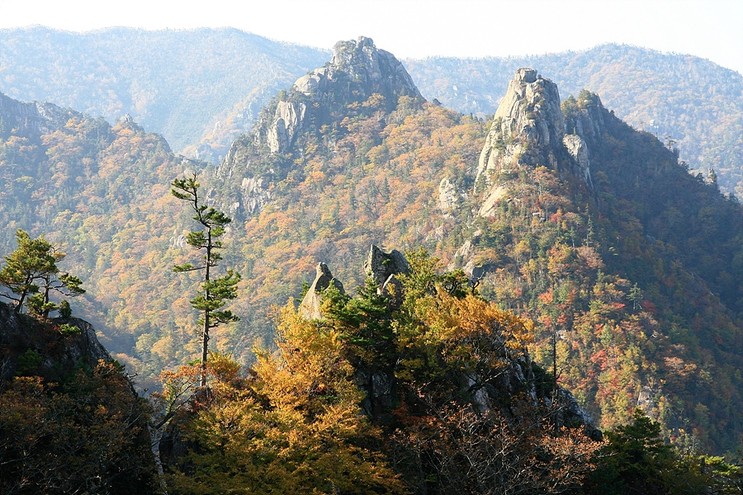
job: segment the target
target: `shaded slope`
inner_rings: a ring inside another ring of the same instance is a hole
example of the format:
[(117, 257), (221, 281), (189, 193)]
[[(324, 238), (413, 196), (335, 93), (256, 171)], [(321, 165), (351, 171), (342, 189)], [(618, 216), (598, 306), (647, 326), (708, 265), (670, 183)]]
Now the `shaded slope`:
[(563, 102), (561, 114), (543, 111), (556, 105), (554, 83), (519, 69), (499, 109), (481, 155), (474, 207), (481, 218), (472, 224), (476, 229), (458, 251), (457, 261), (479, 280), (480, 289), (507, 307), (526, 312), (543, 325), (537, 352), (542, 363), (553, 363), (561, 379), (608, 428), (625, 420), (638, 405), (662, 420), (672, 436), (683, 442), (699, 442), (717, 450), (732, 449), (738, 444), (742, 424), (734, 411), (741, 402), (739, 376), (733, 371), (741, 365), (740, 286), (739, 264), (743, 214), (738, 204), (722, 197), (716, 187), (689, 175), (675, 154), (650, 134), (637, 132), (604, 108), (596, 95), (586, 92)]
[[(120, 494), (159, 493), (160, 486), (147, 428), (149, 409), (137, 395), (121, 367), (114, 363), (98, 341), (90, 324), (80, 319), (41, 321), (14, 312), (8, 305), (0, 303), (0, 444), (0, 488), (3, 493), (70, 493), (75, 492)], [(72, 324), (78, 332), (60, 332), (60, 323)]]

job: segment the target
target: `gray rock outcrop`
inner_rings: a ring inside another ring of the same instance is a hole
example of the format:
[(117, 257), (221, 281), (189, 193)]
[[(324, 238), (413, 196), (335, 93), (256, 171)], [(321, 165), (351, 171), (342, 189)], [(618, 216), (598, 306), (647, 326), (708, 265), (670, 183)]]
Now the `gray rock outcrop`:
[(293, 86), (294, 90), (311, 97), (317, 97), (330, 92), (346, 97), (364, 100), (375, 93), (395, 101), (401, 96), (422, 97), (409, 74), (401, 63), (389, 52), (377, 49), (372, 39), (362, 36), (356, 40), (340, 41), (334, 46), (332, 59), (325, 67), (319, 68), (298, 79)]
[(274, 119), (268, 128), (266, 135), (266, 139), (269, 150), (273, 153), (278, 153), (287, 150), (293, 142), (295, 136), (300, 129), (305, 117), (307, 107), (304, 103), (300, 102), (279, 101), (274, 114)]
[[(244, 211), (250, 215), (256, 214), (261, 211), (264, 206), (272, 197), (271, 191), (266, 186), (266, 181), (261, 177), (244, 177), (241, 184), (240, 188), (242, 195)], [(234, 208), (230, 208), (231, 213), (239, 207), (238, 203)]]
[(407, 260), (403, 254), (397, 250), (386, 253), (377, 246), (372, 245), (368, 256), (364, 264), (364, 270), (368, 277), (372, 277), (381, 289), (391, 276), (399, 274), (406, 274), (410, 273), (411, 268)]
[(606, 111), (598, 95), (583, 90), (577, 98), (572, 99), (573, 105), (569, 105), (565, 113), (565, 125), (566, 133), (578, 135), (589, 147), (594, 147), (598, 145), (606, 129), (605, 117)]
[(589, 187), (593, 187), (591, 176), (591, 170), (587, 144), (585, 142), (579, 135), (573, 134), (568, 134), (563, 137), (563, 143), (568, 152), (573, 158), (577, 165), (582, 175), (584, 181)]
[(367, 276), (372, 278), (376, 283), (378, 287), (378, 293), (384, 295), (388, 298), (390, 308), (399, 308), (403, 301), (403, 285), (397, 275), (410, 273), (411, 268), (407, 260), (403, 254), (396, 250), (386, 253), (377, 246), (372, 245), (368, 256), (364, 264), (364, 270)]
[(323, 319), (321, 310), (322, 294), (331, 284), (343, 293), (344, 289), (342, 283), (333, 276), (328, 266), (324, 263), (320, 263), (317, 265), (315, 278), (299, 306), (299, 313), (304, 317), (308, 319)]
[(457, 209), (466, 197), (464, 193), (458, 189), (456, 185), (448, 177), (444, 177), (439, 183), (438, 194), (438, 206), (442, 213), (449, 216)]
[(506, 92), (494, 116), (494, 120), (479, 159), (476, 179), (476, 183), (482, 179), (489, 184), (491, 174), (494, 170), (513, 168), (522, 163), (533, 165), (539, 163), (556, 167), (556, 153), (562, 146), (562, 139), (565, 130), (563, 117), (560, 107), (560, 98), (558, 88), (553, 82), (538, 75), (534, 69), (522, 68), (517, 71)]
[[(572, 174), (581, 179), (589, 189), (593, 188), (590, 169), (589, 146), (600, 136), (602, 125), (589, 110), (572, 111), (567, 122), (563, 114), (558, 88), (553, 82), (538, 75), (534, 69), (522, 68), (517, 71), (495, 114), (494, 119), (479, 158), (475, 182), (475, 191), (481, 193), (482, 201), (478, 213), (485, 217), (492, 216), (501, 202), (511, 200), (511, 194), (505, 181), (499, 181), (499, 177), (512, 175), (521, 167), (542, 165), (558, 171)], [(592, 112), (597, 114), (600, 121), (600, 112)]]
[(389, 110), (395, 106), (399, 97), (406, 96), (423, 99), (420, 93), (402, 64), (389, 52), (377, 49), (372, 39), (361, 37), (355, 40), (337, 42), (334, 47), (331, 61), (322, 68), (318, 68), (299, 78), (277, 104), (271, 122), (259, 122), (259, 131), (256, 137), (259, 141), (263, 139), (272, 153), (283, 153), (289, 150), (294, 143), (296, 136), (310, 119), (316, 122), (321, 121), (323, 113), (329, 113), (335, 107), (348, 105), (353, 102), (364, 102), (374, 94), (381, 94)]
[(20, 135), (31, 134), (45, 134), (64, 126), (69, 119), (75, 117), (82, 118), (82, 114), (68, 109), (64, 109), (53, 104), (36, 102), (28, 103), (19, 102), (0, 93), (0, 113), (3, 117), (0, 121), (0, 137), (7, 138), (11, 130), (15, 129), (15, 133)]

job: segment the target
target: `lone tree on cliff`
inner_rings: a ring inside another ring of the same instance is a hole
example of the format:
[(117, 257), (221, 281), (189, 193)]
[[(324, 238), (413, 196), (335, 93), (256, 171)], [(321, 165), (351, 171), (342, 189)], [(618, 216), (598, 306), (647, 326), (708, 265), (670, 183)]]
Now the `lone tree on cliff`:
[(14, 311), (20, 313), (25, 303), (31, 312), (46, 317), (51, 310), (59, 309), (58, 305), (50, 301), (50, 294), (54, 292), (73, 297), (85, 293), (80, 279), (67, 273), (60, 273), (57, 263), (65, 259), (65, 254), (58, 250), (42, 236), (33, 240), (28, 233), (20, 229), (15, 233), (18, 245), (16, 250), (5, 258), (6, 264), (0, 271), (0, 286), (9, 289), (0, 295), (15, 302)]
[(202, 328), (202, 349), (200, 386), (206, 387), (206, 366), (208, 354), (209, 331), (223, 323), (236, 321), (240, 319), (230, 311), (222, 309), (228, 301), (237, 298), (237, 285), (241, 278), (239, 273), (228, 269), (225, 275), (214, 277), (213, 270), (222, 258), (219, 252), (223, 246), (221, 239), (225, 232), (225, 227), (232, 221), (228, 216), (212, 207), (203, 204), (199, 194), (200, 185), (196, 180), (196, 173), (191, 177), (173, 180), (171, 192), (175, 197), (188, 203), (194, 213), (193, 218), (200, 227), (188, 233), (186, 243), (204, 253), (200, 263), (196, 265), (189, 263), (174, 266), (173, 271), (178, 272), (202, 271), (203, 275), (200, 293), (190, 301), (193, 308), (202, 313), (199, 321)]

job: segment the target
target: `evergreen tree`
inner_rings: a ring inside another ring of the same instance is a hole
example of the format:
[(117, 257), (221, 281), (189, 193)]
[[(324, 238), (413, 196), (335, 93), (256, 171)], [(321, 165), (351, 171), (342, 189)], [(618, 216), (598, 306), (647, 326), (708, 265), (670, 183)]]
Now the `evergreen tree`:
[(202, 262), (197, 265), (189, 263), (174, 266), (174, 272), (203, 271), (203, 276), (200, 294), (190, 301), (193, 308), (201, 313), (200, 323), (202, 328), (201, 387), (206, 387), (209, 333), (211, 329), (221, 324), (236, 321), (240, 319), (230, 311), (223, 309), (227, 302), (237, 297), (237, 285), (240, 280), (240, 274), (232, 270), (227, 270), (225, 275), (214, 277), (212, 271), (223, 257), (219, 252), (223, 246), (221, 238), (226, 233), (226, 226), (232, 221), (228, 216), (212, 207), (203, 204), (199, 194), (200, 185), (196, 180), (195, 173), (192, 177), (173, 180), (171, 192), (175, 197), (188, 203), (194, 213), (193, 219), (199, 224), (199, 230), (190, 231), (185, 241), (191, 246), (204, 252)]
[(1, 295), (15, 302), (15, 312), (20, 313), (25, 302), (32, 313), (46, 317), (51, 310), (58, 308), (57, 304), (50, 302), (50, 293), (54, 291), (67, 296), (75, 296), (83, 294), (85, 290), (81, 288), (82, 283), (80, 279), (67, 273), (60, 273), (57, 263), (65, 259), (65, 254), (60, 252), (42, 236), (33, 240), (28, 233), (20, 229), (15, 233), (18, 245), (16, 250), (5, 258), (6, 264), (0, 272), (0, 284), (10, 290)]
[[(598, 454), (596, 468), (589, 478), (584, 491), (589, 494), (639, 494), (676, 495), (706, 493), (718, 493), (710, 490), (713, 485), (721, 485), (733, 481), (735, 470), (734, 466), (713, 463), (707, 473), (697, 467), (699, 463), (696, 458), (683, 458), (673, 446), (665, 442), (662, 437), (660, 424), (647, 417), (641, 410), (636, 409), (631, 422), (607, 433), (607, 442)], [(723, 468), (729, 468), (727, 473), (723, 473)]]

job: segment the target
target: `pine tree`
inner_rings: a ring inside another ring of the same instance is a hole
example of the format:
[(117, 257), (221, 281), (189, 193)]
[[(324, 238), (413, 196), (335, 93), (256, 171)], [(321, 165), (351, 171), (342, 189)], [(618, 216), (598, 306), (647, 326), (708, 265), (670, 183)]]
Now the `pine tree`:
[(221, 237), (226, 233), (226, 226), (232, 221), (228, 216), (212, 207), (203, 204), (199, 194), (200, 185), (196, 180), (196, 174), (189, 178), (173, 180), (171, 192), (175, 197), (188, 203), (194, 212), (193, 218), (199, 225), (199, 230), (190, 231), (185, 242), (204, 253), (201, 264), (195, 265), (188, 263), (174, 266), (174, 272), (202, 271), (203, 275), (201, 286), (201, 293), (190, 301), (193, 308), (201, 313), (200, 322), (202, 329), (201, 386), (206, 387), (209, 332), (220, 324), (237, 321), (239, 318), (230, 311), (223, 309), (227, 302), (237, 297), (237, 285), (241, 278), (239, 273), (228, 269), (225, 275), (214, 277), (213, 270), (222, 258), (219, 252), (223, 247)]
[(54, 291), (67, 296), (75, 296), (83, 294), (85, 290), (81, 288), (82, 283), (80, 279), (67, 273), (60, 273), (57, 263), (65, 259), (65, 254), (59, 251), (42, 236), (33, 240), (28, 233), (20, 229), (15, 233), (18, 245), (16, 250), (5, 258), (6, 264), (0, 272), (0, 284), (10, 290), (2, 295), (15, 302), (15, 312), (19, 314), (25, 303), (33, 313), (46, 317), (51, 310), (58, 309), (57, 304), (50, 302), (50, 293)]

